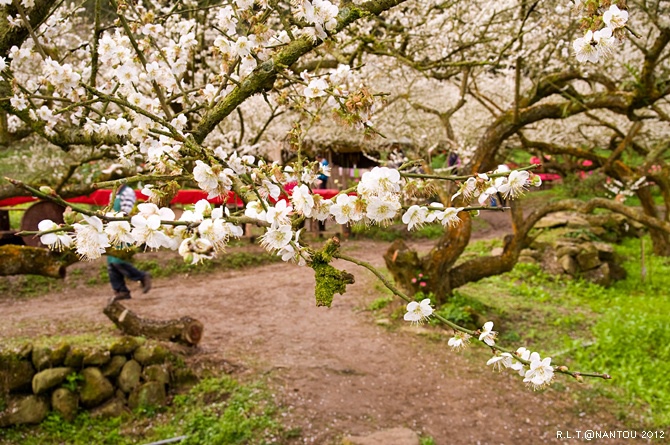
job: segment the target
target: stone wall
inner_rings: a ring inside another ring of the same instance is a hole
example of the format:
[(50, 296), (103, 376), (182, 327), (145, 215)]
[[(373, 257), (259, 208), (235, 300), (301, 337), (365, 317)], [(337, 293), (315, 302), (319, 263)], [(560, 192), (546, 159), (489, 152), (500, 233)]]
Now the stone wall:
[(80, 410), (89, 410), (94, 417), (115, 417), (136, 408), (164, 405), (170, 391), (196, 383), (196, 376), (176, 355), (160, 343), (150, 342), (138, 337), (122, 337), (104, 346), (82, 346), (65, 342), (50, 346), (35, 346), (27, 344), (11, 349), (0, 350), (0, 427), (24, 424), (39, 424), (51, 410), (58, 412), (65, 420), (72, 420)]
[(622, 259), (615, 254), (612, 243), (617, 243), (626, 237), (638, 237), (644, 227), (617, 214), (584, 215), (571, 212), (560, 212), (548, 216), (539, 221), (535, 227), (538, 231), (534, 241), (529, 248), (522, 251), (518, 261), (539, 264), (546, 272), (557, 275), (567, 275), (581, 278), (606, 287), (615, 281), (626, 278), (626, 272), (621, 265)]

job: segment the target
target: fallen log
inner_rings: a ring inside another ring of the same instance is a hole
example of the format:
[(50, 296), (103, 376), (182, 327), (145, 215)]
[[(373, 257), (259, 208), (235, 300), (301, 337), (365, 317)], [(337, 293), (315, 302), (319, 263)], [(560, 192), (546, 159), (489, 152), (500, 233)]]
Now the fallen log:
[(43, 248), (27, 246), (13, 245), (4, 245), (0, 247), (0, 276), (32, 274), (55, 278), (64, 278), (66, 273), (66, 267), (78, 261), (76, 255), (71, 252), (53, 252)]
[(124, 306), (118, 301), (110, 301), (104, 309), (103, 312), (121, 331), (128, 335), (139, 336), (161, 340), (165, 340), (189, 346), (196, 346), (201, 340), (204, 328), (203, 324), (199, 321), (187, 316), (182, 317), (178, 319), (164, 320), (158, 320), (143, 318), (139, 316)]

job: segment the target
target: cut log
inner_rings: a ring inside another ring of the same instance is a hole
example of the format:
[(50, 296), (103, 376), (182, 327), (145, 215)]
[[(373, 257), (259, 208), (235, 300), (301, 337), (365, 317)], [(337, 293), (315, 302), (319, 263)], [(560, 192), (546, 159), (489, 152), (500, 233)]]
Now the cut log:
[(66, 267), (78, 261), (75, 254), (71, 252), (52, 252), (47, 249), (35, 247), (14, 245), (4, 245), (0, 247), (0, 276), (32, 274), (56, 278), (64, 278), (66, 273)]
[(169, 341), (189, 346), (197, 346), (201, 339), (204, 329), (204, 325), (199, 321), (187, 316), (182, 317), (178, 319), (166, 320), (158, 320), (143, 318), (128, 309), (119, 302), (117, 301), (108, 303), (103, 312), (120, 330), (126, 334), (134, 336), (144, 336), (150, 338)]

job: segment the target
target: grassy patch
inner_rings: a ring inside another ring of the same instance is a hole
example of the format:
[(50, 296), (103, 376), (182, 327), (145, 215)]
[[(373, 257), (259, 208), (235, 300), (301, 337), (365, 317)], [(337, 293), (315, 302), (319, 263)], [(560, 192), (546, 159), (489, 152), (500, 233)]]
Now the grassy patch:
[[(223, 269), (236, 269), (259, 266), (275, 262), (281, 261), (281, 257), (268, 253), (259, 247), (251, 250), (232, 249), (218, 258), (196, 265), (186, 264), (182, 258), (171, 252), (162, 252), (150, 259), (142, 259), (144, 254), (137, 255), (133, 264), (139, 269), (150, 272), (156, 278), (188, 274), (200, 274)], [(67, 286), (74, 288), (84, 285), (91, 286), (106, 284), (109, 280), (106, 261), (99, 261), (96, 270), (91, 270), (91, 266), (83, 263), (74, 264), (68, 268), (68, 275), (65, 281), (60, 279), (31, 275), (0, 277), (0, 296), (9, 296), (17, 298), (27, 298), (61, 291)]]
[(138, 260), (135, 264), (139, 269), (150, 272), (155, 277), (167, 277), (182, 274), (189, 274), (206, 273), (214, 270), (223, 269), (238, 269), (246, 267), (260, 266), (266, 264), (280, 261), (281, 257), (263, 251), (257, 252), (251, 252), (242, 251), (238, 252), (231, 252), (224, 254), (218, 258), (195, 265), (185, 263), (181, 258), (171, 258), (166, 262), (155, 260)]
[(202, 444), (259, 444), (281, 443), (292, 432), (286, 432), (278, 419), (280, 413), (271, 394), (262, 383), (242, 384), (228, 376), (205, 379), (192, 389), (188, 394), (175, 396), (170, 407), (133, 413), (125, 417), (103, 420), (91, 418), (86, 412), (81, 414), (71, 423), (65, 422), (54, 412), (41, 424), (35, 427), (17, 427), (4, 429), (0, 444), (45, 445), (57, 444), (82, 445), (126, 445), (152, 442), (182, 436), (188, 436), (181, 444), (189, 445)]
[(670, 425), (670, 413), (666, 409), (670, 404), (670, 331), (667, 327), (670, 302), (667, 297), (667, 290), (670, 286), (670, 259), (646, 255), (646, 275), (643, 281), (640, 259), (640, 239), (629, 239), (614, 249), (626, 260), (623, 265), (628, 273), (628, 278), (607, 289), (584, 281), (563, 279), (545, 274), (536, 265), (518, 264), (512, 272), (472, 283), (458, 290), (458, 294), (492, 307), (501, 318), (501, 341), (512, 347), (525, 346), (535, 350), (539, 347), (541, 355), (553, 356), (555, 362), (567, 363), (573, 369), (604, 372), (612, 375), (613, 381), (594, 385), (600, 392), (617, 401), (621, 411), (642, 412), (643, 421), (653, 426)]

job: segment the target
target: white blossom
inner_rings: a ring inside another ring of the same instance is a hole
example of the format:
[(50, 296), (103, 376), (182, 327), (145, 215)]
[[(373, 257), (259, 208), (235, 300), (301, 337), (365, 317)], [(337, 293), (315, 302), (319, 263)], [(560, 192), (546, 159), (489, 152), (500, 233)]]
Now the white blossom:
[(293, 233), (290, 225), (286, 224), (281, 225), (274, 225), (267, 230), (261, 237), (261, 245), (268, 250), (272, 251), (281, 249), (290, 243), (293, 238)]
[(292, 191), (291, 201), (293, 205), (294, 210), (302, 214), (306, 217), (311, 217), (314, 206), (314, 198), (306, 185), (302, 184), (302, 185), (295, 187)]
[(360, 221), (364, 216), (359, 207), (359, 201), (357, 196), (352, 196), (344, 194), (339, 194), (335, 202), (330, 208), (330, 214), (333, 215), (338, 224), (345, 224), (349, 222), (353, 222)]
[(551, 365), (551, 358), (547, 357), (543, 360), (537, 352), (533, 352), (530, 356), (530, 369), (525, 372), (524, 382), (529, 384), (535, 389), (540, 389), (550, 384), (554, 376), (554, 369)]
[(603, 21), (608, 28), (615, 29), (620, 28), (625, 26), (628, 19), (628, 12), (620, 9), (616, 4), (612, 4), (608, 10), (603, 14)]
[(479, 337), (479, 340), (485, 343), (490, 346), (494, 346), (496, 337), (498, 332), (493, 331), (493, 322), (489, 321), (484, 324)]
[(96, 216), (82, 216), (86, 224), (76, 223), (73, 226), (75, 231), (76, 251), (82, 259), (89, 260), (100, 258), (102, 254), (106, 252), (106, 247), (110, 246), (107, 234), (103, 230), (103, 222)]
[(429, 298), (425, 298), (420, 303), (415, 301), (408, 303), (406, 309), (407, 311), (404, 316), (404, 320), (409, 321), (413, 324), (421, 324), (425, 320), (432, 315), (433, 309), (431, 306), (431, 302)]
[(49, 231), (52, 233), (46, 233), (40, 236), (40, 241), (44, 244), (57, 251), (62, 251), (69, 248), (72, 244), (72, 237), (63, 231), (53, 232), (54, 230), (59, 229), (60, 226), (51, 220), (46, 220), (42, 220), (38, 225), (38, 231), (43, 232)]
[(468, 344), (471, 337), (469, 334), (462, 332), (456, 332), (456, 334), (448, 340), (448, 346), (455, 350), (460, 350), (465, 348)]
[(508, 368), (512, 366), (513, 357), (510, 353), (504, 352), (500, 354), (493, 357), (486, 362), (487, 366), (492, 364), (494, 370), (502, 371), (504, 368)]

